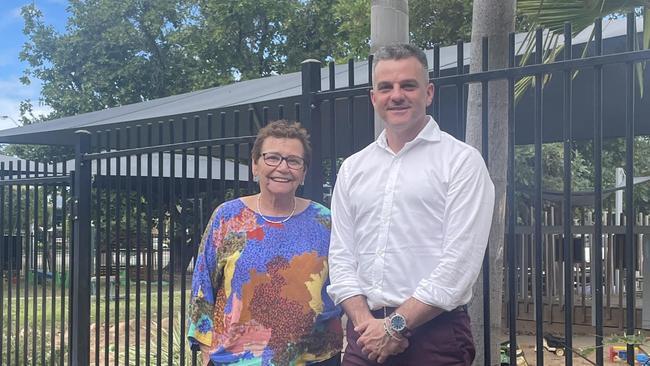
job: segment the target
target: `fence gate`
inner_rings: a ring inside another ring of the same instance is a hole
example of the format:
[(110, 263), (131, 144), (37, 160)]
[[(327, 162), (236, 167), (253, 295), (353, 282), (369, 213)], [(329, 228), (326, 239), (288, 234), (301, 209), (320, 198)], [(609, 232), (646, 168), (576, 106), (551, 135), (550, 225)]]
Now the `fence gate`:
[(3, 279), (0, 284), (0, 365), (61, 365), (67, 362), (69, 345), (68, 338), (70, 331), (71, 278), (70, 271), (72, 241), (70, 212), (71, 180), (66, 164), (46, 165), (20, 160), (0, 164), (0, 268)]

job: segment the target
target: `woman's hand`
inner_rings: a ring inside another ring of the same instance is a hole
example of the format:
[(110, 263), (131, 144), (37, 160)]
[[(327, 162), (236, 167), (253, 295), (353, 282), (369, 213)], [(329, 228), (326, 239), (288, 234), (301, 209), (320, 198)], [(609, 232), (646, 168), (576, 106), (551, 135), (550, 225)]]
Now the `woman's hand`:
[(200, 345), (199, 344), (202, 361), (202, 365), (205, 366), (209, 366), (210, 360), (210, 356), (209, 347), (201, 344)]

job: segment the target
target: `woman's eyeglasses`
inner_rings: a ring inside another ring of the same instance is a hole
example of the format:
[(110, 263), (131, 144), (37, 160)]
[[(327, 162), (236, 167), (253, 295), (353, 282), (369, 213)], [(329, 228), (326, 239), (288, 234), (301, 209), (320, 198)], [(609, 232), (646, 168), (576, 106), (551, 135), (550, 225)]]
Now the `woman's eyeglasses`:
[(295, 170), (298, 170), (303, 168), (305, 164), (305, 160), (298, 156), (293, 156), (293, 155), (285, 157), (277, 153), (263, 153), (262, 156), (264, 161), (268, 166), (275, 167), (279, 166), (283, 160), (286, 161), (288, 167)]

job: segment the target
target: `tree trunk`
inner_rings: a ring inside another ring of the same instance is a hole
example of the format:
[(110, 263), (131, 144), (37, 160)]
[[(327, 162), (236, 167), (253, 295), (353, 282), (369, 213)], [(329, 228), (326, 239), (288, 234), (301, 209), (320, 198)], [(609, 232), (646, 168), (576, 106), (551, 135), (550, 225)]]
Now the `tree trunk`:
[[(501, 319), (503, 300), (504, 244), (508, 147), (508, 82), (504, 80), (489, 83), (488, 108), (488, 167), (495, 186), (495, 207), (489, 241), (490, 289), (489, 299), (490, 307), (491, 365), (499, 365), (499, 343), (504, 334)], [(499, 69), (508, 67), (508, 34), (514, 31), (516, 0), (491, 1), (487, 0), (474, 0), (473, 7), (471, 56), (470, 67), (471, 72), (480, 72), (482, 68), (482, 38), (488, 36), (489, 48), (489, 69)], [(474, 295), (469, 308), (477, 352), (474, 365), (484, 365), (484, 321), (483, 273), (481, 272), (474, 288)], [(482, 146), (482, 109), (481, 84), (474, 84), (469, 87), (467, 114), (466, 142), (480, 150)]]

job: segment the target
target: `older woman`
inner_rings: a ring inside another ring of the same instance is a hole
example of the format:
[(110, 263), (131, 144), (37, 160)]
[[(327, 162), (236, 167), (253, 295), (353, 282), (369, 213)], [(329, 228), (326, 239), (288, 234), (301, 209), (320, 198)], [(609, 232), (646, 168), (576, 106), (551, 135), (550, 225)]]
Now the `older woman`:
[(253, 173), (255, 180), (259, 182), (260, 194), (240, 198), (223, 203), (214, 212), (205, 230), (198, 253), (193, 278), (188, 337), (191, 343), (200, 347), (204, 365), (262, 365), (309, 365), (330, 366), (339, 364), (342, 335), (340, 312), (325, 291), (329, 282), (327, 258), (330, 234), (330, 211), (322, 205), (296, 196), (296, 190), (303, 181), (310, 161), (311, 150), (306, 130), (298, 124), (281, 120), (271, 123), (260, 130), (252, 149)]

